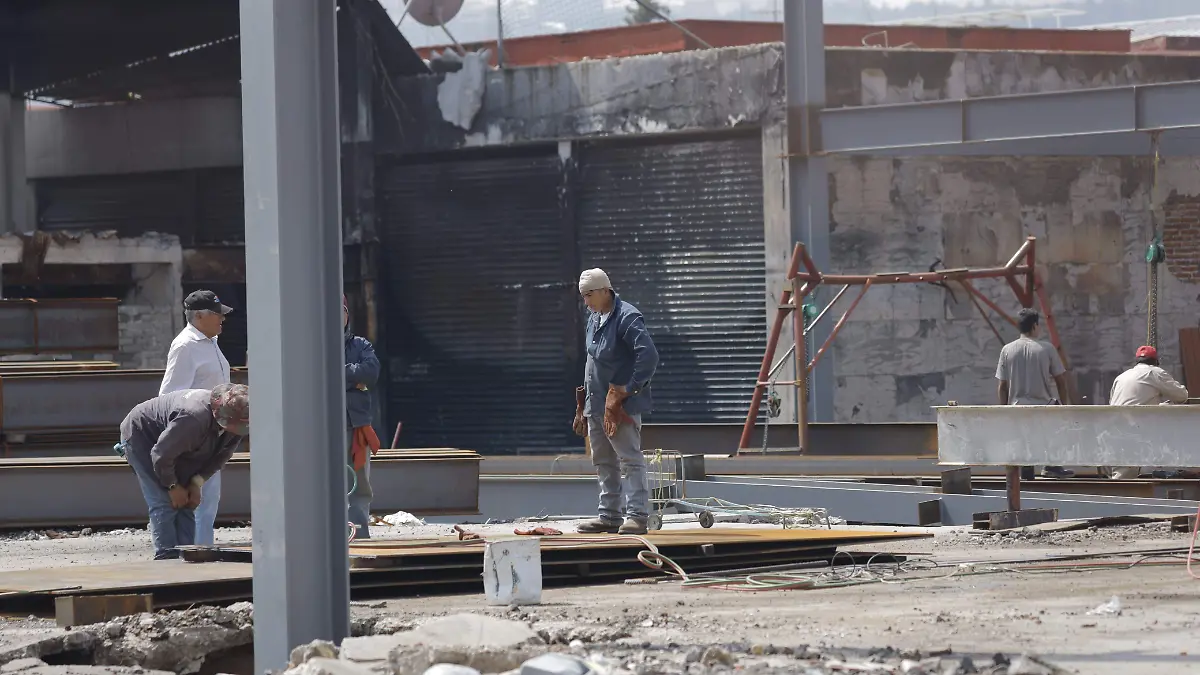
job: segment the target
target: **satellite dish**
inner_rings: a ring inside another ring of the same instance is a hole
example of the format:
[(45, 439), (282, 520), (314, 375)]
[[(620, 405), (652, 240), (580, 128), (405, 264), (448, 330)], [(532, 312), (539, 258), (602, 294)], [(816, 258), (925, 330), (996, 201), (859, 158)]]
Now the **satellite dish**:
[(408, 0), (405, 12), (420, 24), (432, 27), (442, 27), (457, 15), (464, 4), (464, 0)]

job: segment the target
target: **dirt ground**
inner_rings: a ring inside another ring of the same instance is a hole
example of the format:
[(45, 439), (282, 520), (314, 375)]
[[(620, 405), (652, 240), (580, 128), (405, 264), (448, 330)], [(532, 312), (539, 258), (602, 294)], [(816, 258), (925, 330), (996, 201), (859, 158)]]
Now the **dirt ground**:
[[(1200, 672), (1200, 647), (1194, 643), (1200, 623), (1200, 584), (1170, 558), (1123, 559), (1124, 567), (1098, 570), (989, 572), (1014, 561), (1056, 555), (1187, 547), (1189, 536), (1171, 533), (1164, 523), (1051, 534), (979, 535), (960, 528), (865, 528), (933, 532), (933, 538), (875, 546), (879, 550), (910, 554), (923, 562), (883, 583), (821, 590), (742, 592), (703, 588), (682, 588), (677, 582), (546, 590), (540, 606), (522, 609), (487, 608), (481, 595), (410, 598), (354, 604), (357, 619), (388, 619), (400, 627), (456, 612), (482, 612), (526, 621), (543, 630), (613, 638), (635, 645), (728, 645), (733, 651), (797, 649), (805, 645), (822, 649), (868, 650), (886, 647), (926, 654), (949, 651), (990, 661), (992, 653), (1035, 654), (1074, 672), (1099, 675)], [(130, 530), (64, 538), (42, 538), (44, 533), (0, 533), (0, 588), (4, 570), (145, 560), (149, 557), (149, 537), (144, 531)], [(31, 631), (51, 630), (52, 623), (19, 616), (0, 620), (0, 639)], [(448, 532), (448, 525), (373, 529), (376, 537)], [(249, 529), (221, 528), (218, 541), (245, 541)], [(1088, 614), (1115, 596), (1120, 599), (1120, 614)], [(511, 530), (510, 524), (473, 529)]]

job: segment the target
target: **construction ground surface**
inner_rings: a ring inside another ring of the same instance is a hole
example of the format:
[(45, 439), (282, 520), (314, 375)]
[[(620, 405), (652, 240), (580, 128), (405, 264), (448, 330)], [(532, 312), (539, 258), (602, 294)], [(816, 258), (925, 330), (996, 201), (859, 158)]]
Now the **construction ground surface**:
[[(1190, 536), (1171, 532), (1166, 522), (1055, 533), (1025, 531), (1002, 534), (974, 533), (959, 527), (928, 528), (934, 538), (853, 547), (909, 554), (911, 562), (885, 582), (830, 589), (738, 592), (713, 588), (684, 588), (677, 582), (545, 590), (541, 606), (488, 608), (481, 595), (440, 596), (356, 602), (353, 608), (356, 635), (394, 634), (450, 614), (475, 613), (523, 622), (560, 650), (608, 653), (628, 672), (723, 672), (732, 664), (750, 671), (820, 673), (836, 670), (810, 669), (805, 654), (813, 664), (891, 662), (896, 669), (876, 672), (971, 672), (960, 660), (968, 655), (979, 672), (1184, 673), (1200, 670), (1200, 649), (1194, 642), (1200, 623), (1200, 583), (1190, 578), (1179, 558), (1120, 558), (1123, 564), (1105, 569), (1058, 571), (994, 571), (1009, 562), (1058, 555), (1186, 547)], [(143, 530), (104, 532), (0, 532), (0, 580), (4, 571), (142, 560), (149, 558), (150, 540)], [(8, 617), (0, 620), (0, 662), (16, 645), (65, 633), (48, 618)], [(449, 526), (375, 527), (375, 538), (447, 533)], [(177, 635), (190, 616), (210, 621), (192, 610), (167, 614), (165, 635)], [(996, 653), (1001, 663), (1028, 654), (1064, 670), (1044, 668), (1033, 661), (1019, 668), (996, 666)], [(251, 534), (246, 528), (218, 529), (217, 542), (246, 541)], [(512, 524), (471, 527), (480, 533), (511, 531)], [(212, 663), (164, 670), (218, 672)], [(902, 671), (897, 663), (923, 661), (925, 670)], [(146, 668), (163, 667), (152, 658), (139, 661)], [(125, 662), (138, 661), (126, 644)], [(571, 522), (550, 523), (566, 532)]]

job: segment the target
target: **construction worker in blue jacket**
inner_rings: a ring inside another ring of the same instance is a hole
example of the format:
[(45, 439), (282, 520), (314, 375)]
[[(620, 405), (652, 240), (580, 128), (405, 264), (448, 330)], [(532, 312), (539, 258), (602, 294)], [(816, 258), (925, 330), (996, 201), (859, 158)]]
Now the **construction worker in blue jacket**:
[(380, 364), (372, 345), (367, 339), (353, 334), (350, 329), (348, 303), (343, 295), (343, 316), (345, 369), (347, 446), (350, 464), (354, 469), (354, 489), (350, 492), (348, 506), (349, 522), (357, 527), (356, 539), (369, 539), (370, 505), (373, 495), (370, 483), (370, 456), (380, 450), (380, 443), (372, 425), (372, 391), (379, 377)]
[(578, 405), (574, 425), (574, 432), (589, 439), (600, 488), (599, 517), (579, 525), (578, 532), (585, 533), (646, 534), (649, 515), (649, 491), (646, 462), (641, 446), (642, 415), (652, 409), (651, 381), (659, 361), (658, 353), (639, 310), (616, 294), (606, 273), (597, 268), (584, 271), (579, 280), (579, 290), (590, 312), (587, 322), (585, 384), (577, 394)]

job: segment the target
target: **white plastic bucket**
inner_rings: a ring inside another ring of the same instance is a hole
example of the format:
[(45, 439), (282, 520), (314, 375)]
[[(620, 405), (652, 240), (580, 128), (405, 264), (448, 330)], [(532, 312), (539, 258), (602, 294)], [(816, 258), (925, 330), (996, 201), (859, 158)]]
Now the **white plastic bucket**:
[(542, 574), (539, 538), (491, 541), (485, 544), (483, 568), (484, 588), (487, 604), (494, 606), (523, 605), (540, 604), (542, 589)]

